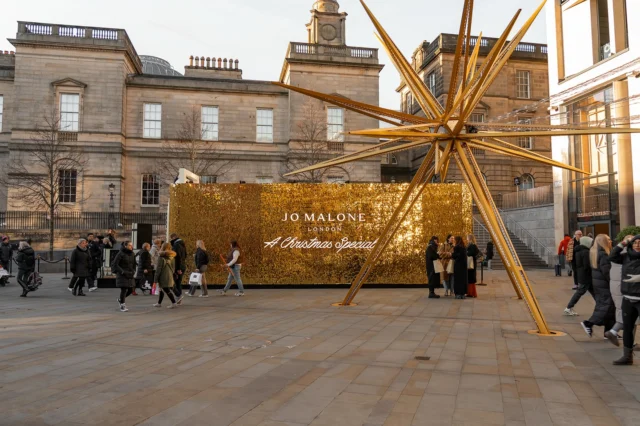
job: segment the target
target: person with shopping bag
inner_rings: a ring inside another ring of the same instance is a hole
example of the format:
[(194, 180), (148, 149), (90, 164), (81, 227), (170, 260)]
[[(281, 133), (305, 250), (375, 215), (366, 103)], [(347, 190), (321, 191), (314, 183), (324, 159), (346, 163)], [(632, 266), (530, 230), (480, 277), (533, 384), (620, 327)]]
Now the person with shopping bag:
[(477, 259), (482, 256), (479, 249), (477, 246), (475, 236), (470, 233), (467, 237), (467, 244), (468, 242), (467, 251), (468, 282), (467, 287), (467, 297), (477, 298), (477, 287), (476, 289), (477, 275), (476, 271), (477, 269)]
[(468, 260), (467, 251), (463, 240), (461, 236), (456, 236), (454, 250), (452, 256), (454, 283), (454, 293), (456, 299), (465, 299), (468, 291)]
[(176, 254), (172, 249), (171, 243), (165, 243), (162, 247), (159, 256), (154, 278), (154, 289), (160, 289), (155, 292), (159, 295), (158, 302), (152, 306), (160, 309), (165, 293), (169, 298), (172, 304), (167, 307), (171, 309), (178, 307), (177, 302), (173, 292), (173, 288), (175, 284), (174, 280), (175, 268)]
[(204, 298), (208, 298), (208, 292), (206, 278), (206, 272), (208, 268), (209, 261), (209, 257), (203, 240), (199, 240), (196, 242), (195, 263), (197, 271), (192, 273), (189, 281), (190, 287), (186, 296), (193, 297), (198, 286), (201, 286), (201, 295), (198, 297)]
[(436, 287), (440, 284), (440, 275), (443, 270), (442, 264), (440, 260), (440, 256), (438, 253), (438, 237), (433, 236), (429, 242), (428, 246), (425, 253), (426, 263), (426, 269), (428, 278), (429, 290), (429, 294), (428, 298), (433, 299), (441, 298), (435, 292)]
[(448, 235), (446, 241), (440, 245), (438, 252), (444, 270), (441, 274), (442, 283), (445, 290), (444, 296), (447, 297), (452, 295), (454, 278), (453, 271), (454, 262), (451, 257), (453, 252), (455, 241), (453, 235)]

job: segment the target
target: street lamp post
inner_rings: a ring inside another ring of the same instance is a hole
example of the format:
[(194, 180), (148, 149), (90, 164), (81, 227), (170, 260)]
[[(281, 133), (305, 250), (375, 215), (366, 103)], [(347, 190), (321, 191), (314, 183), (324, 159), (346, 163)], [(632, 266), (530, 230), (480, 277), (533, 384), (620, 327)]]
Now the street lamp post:
[(114, 219), (114, 210), (115, 206), (114, 195), (116, 186), (112, 183), (110, 183), (108, 187), (109, 195), (109, 227), (111, 228), (115, 228)]

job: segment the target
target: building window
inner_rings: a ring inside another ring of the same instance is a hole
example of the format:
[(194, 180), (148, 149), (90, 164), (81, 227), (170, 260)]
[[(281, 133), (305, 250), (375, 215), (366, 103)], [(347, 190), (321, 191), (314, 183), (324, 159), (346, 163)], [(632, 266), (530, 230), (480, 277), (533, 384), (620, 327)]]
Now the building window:
[(59, 203), (68, 204), (72, 204), (76, 202), (77, 173), (77, 171), (72, 169), (68, 170), (59, 170), (59, 178), (58, 187), (59, 185), (58, 201)]
[(477, 123), (481, 123), (485, 122), (485, 115), (482, 113), (472, 113), (470, 119), (471, 122)]
[(427, 77), (427, 84), (429, 89), (433, 96), (436, 96), (436, 71), (429, 73)]
[(80, 94), (66, 94), (62, 93), (60, 99), (60, 123), (59, 130), (65, 132), (78, 132), (79, 128), (79, 110)]
[(517, 98), (524, 99), (531, 99), (530, 76), (530, 71), (517, 70), (516, 73)]
[(327, 183), (345, 184), (345, 180), (344, 176), (328, 176), (327, 179)]
[(598, 14), (599, 60), (601, 61), (611, 56), (612, 54), (611, 48), (610, 31), (608, 0), (598, 0), (597, 3)]
[(260, 176), (256, 177), (256, 183), (261, 184), (272, 184), (273, 182), (273, 178), (271, 177)]
[(520, 190), (526, 190), (531, 189), (535, 187), (535, 181), (534, 177), (530, 174), (523, 174), (521, 178)]
[(203, 106), (201, 114), (202, 128), (202, 139), (212, 141), (217, 141), (219, 136), (218, 130), (219, 116), (219, 111), (218, 107), (210, 106)]
[(257, 123), (257, 136), (256, 140), (259, 142), (273, 142), (273, 109), (257, 109), (257, 115), (256, 113)]
[[(521, 136), (517, 138), (517, 142), (519, 147), (529, 150), (533, 150), (533, 137), (525, 137)], [(518, 122), (520, 124), (532, 125), (532, 119), (528, 118), (524, 119), (519, 119)], [(518, 129), (521, 131), (527, 131), (531, 130), (527, 128), (525, 129)]]
[(342, 132), (344, 131), (344, 110), (340, 108), (335, 108), (331, 107), (327, 109), (327, 136), (329, 141), (342, 142), (344, 141), (344, 136)]
[(3, 120), (3, 97), (4, 96), (0, 95), (0, 132), (2, 132)]
[(408, 114), (412, 114), (413, 112), (413, 100), (412, 93), (407, 93), (406, 100), (406, 111)]
[(389, 158), (389, 160), (388, 164), (395, 165), (399, 164), (398, 163), (397, 157), (393, 154), (388, 154)]
[(159, 195), (160, 197), (159, 179), (157, 175), (151, 174), (142, 174), (141, 190), (141, 203), (143, 207), (154, 207), (159, 206)]
[(161, 138), (162, 110), (162, 104), (144, 104), (144, 129), (143, 134), (144, 138)]
[(211, 175), (207, 176), (200, 176), (200, 183), (203, 184), (212, 184), (217, 183), (218, 176), (216, 175)]

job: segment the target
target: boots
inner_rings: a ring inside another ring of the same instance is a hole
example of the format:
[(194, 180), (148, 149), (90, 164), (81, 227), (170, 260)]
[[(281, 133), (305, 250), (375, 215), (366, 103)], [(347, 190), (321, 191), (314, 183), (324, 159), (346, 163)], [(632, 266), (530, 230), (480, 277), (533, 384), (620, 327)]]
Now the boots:
[(613, 365), (632, 365), (633, 363), (633, 348), (626, 348), (625, 346), (624, 351), (624, 355), (619, 359), (613, 362)]
[(23, 289), (23, 291), (21, 295), (19, 296), (22, 297), (27, 297), (28, 291), (25, 289)]

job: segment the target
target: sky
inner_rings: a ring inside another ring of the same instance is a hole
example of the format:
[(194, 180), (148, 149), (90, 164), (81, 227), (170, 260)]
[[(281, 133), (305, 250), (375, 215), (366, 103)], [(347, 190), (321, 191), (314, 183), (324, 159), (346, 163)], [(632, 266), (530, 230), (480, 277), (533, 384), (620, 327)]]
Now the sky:
[[(314, 0), (118, 0), (83, 0), (27, 0), (23, 2), (11, 1), (4, 5), (0, 17), (0, 50), (15, 50), (6, 39), (15, 37), (18, 21), (25, 21), (125, 29), (139, 54), (157, 56), (169, 61), (182, 74), (190, 55), (239, 59), (244, 79), (263, 80), (278, 80), (289, 41), (307, 42), (306, 25), (310, 19), (310, 11)], [(439, 33), (458, 33), (464, 0), (367, 0), (368, 5), (406, 56), (409, 57), (423, 40), (433, 41)], [(483, 33), (486, 37), (499, 37), (519, 7), (523, 10), (515, 28), (519, 28), (538, 5), (540, 0), (475, 0), (473, 34)], [(341, 11), (347, 12), (347, 45), (380, 48), (373, 34), (374, 29), (358, 0), (339, 0)], [(399, 108), (399, 96), (395, 91), (400, 81), (396, 70), (381, 48), (379, 61), (386, 65), (380, 76), (380, 106), (395, 109)], [(544, 10), (523, 41), (546, 43)]]

